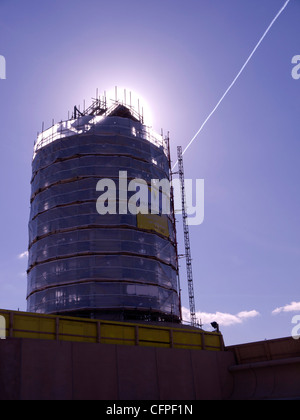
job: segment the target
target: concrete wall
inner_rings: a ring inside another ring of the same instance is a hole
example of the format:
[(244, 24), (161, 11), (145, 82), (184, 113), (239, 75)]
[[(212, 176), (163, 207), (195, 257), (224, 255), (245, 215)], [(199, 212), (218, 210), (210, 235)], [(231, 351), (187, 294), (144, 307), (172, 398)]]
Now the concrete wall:
[(234, 346), (227, 347), (227, 351), (232, 351), (235, 355), (236, 365), (231, 366), (229, 370), (233, 376), (234, 382), (234, 391), (231, 397), (233, 399), (300, 399), (300, 340), (296, 340), (291, 337), (282, 338), (242, 344)]
[(5, 400), (56, 399), (78, 400), (87, 399), (110, 400), (168, 400), (227, 399), (233, 394), (233, 377), (228, 368), (234, 364), (234, 354), (230, 352), (219, 352), (192, 350), (86, 343), (12, 338), (0, 341), (0, 399)]
[(234, 382), (234, 391), (230, 399), (239, 400), (259, 400), (300, 399), (300, 357), (296, 358), (284, 359), (257, 363), (232, 366), (229, 371), (233, 374)]
[(236, 346), (221, 352), (104, 344), (18, 338), (0, 339), (0, 400), (55, 400), (59, 399), (70, 400), (96, 399), (101, 400), (220, 400), (229, 399), (233, 400), (266, 399), (300, 399), (300, 340), (296, 343), (290, 339), (282, 339), (270, 342), (252, 343)]

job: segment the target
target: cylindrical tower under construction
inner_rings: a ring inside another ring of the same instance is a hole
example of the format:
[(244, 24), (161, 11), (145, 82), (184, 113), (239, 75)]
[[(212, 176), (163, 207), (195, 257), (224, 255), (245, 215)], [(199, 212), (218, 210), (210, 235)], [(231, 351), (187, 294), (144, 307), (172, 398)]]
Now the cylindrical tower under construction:
[[(116, 101), (109, 109), (106, 105), (106, 100), (101, 101), (97, 98), (90, 107), (82, 113), (75, 108), (71, 119), (54, 125), (39, 135), (35, 145), (32, 165), (31, 196), (31, 206), (29, 226), (29, 247), (27, 309), (32, 312), (112, 319), (128, 320), (132, 319), (174, 321), (180, 321), (180, 308), (176, 236), (174, 212), (171, 199), (169, 214), (162, 214), (163, 191), (159, 188), (156, 193), (151, 190), (152, 180), (170, 180), (170, 160), (168, 148), (168, 138), (154, 134), (143, 123), (143, 118), (130, 107)], [(128, 200), (121, 203), (120, 194), (124, 200), (124, 181), (128, 187), (131, 180), (146, 181), (152, 199), (157, 192), (160, 199), (155, 215), (150, 213), (150, 199), (148, 213), (139, 201), (136, 206), (144, 209), (140, 212), (130, 212), (127, 205), (134, 192), (127, 190)], [(117, 187), (111, 190), (116, 196), (108, 195), (108, 188), (98, 188), (100, 180), (108, 180)], [(107, 206), (107, 212), (99, 210), (99, 196), (102, 200), (102, 208)], [(104, 202), (105, 192), (108, 198)]]

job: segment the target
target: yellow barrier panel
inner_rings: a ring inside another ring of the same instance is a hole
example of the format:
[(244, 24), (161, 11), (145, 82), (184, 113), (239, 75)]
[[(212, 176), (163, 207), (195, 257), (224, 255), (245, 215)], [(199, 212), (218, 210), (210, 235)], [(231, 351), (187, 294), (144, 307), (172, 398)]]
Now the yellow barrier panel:
[(202, 350), (220, 351), (224, 349), (222, 334), (215, 332), (207, 332), (200, 329), (193, 329), (178, 325), (174, 327), (162, 326), (158, 325), (127, 322), (121, 322), (81, 318), (66, 316), (47, 315), (34, 313), (4, 310), (0, 310), (0, 318), (5, 326), (5, 332), (6, 338), (24, 338), (75, 341), (95, 343), (131, 345)]
[(0, 316), (0, 339), (5, 339), (6, 337), (6, 320), (4, 316)]

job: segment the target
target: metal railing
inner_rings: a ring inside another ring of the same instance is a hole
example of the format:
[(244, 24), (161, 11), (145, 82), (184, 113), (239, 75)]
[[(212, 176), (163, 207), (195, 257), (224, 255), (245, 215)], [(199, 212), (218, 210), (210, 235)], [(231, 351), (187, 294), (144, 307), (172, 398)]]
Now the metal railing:
[[(89, 133), (92, 134), (96, 133), (96, 127), (100, 121), (110, 116), (109, 113), (108, 115), (94, 116), (84, 115), (76, 119), (65, 120), (55, 124), (38, 134), (37, 139), (34, 145), (34, 149), (33, 160), (38, 150), (59, 139), (77, 135)], [(168, 149), (167, 140), (163, 138), (163, 136), (158, 134), (150, 127), (141, 124), (141, 127), (137, 128), (133, 123), (130, 128), (129, 126), (105, 124), (105, 121), (101, 126), (103, 133), (101, 134), (116, 134), (135, 137), (139, 137), (150, 142), (158, 147), (162, 147), (166, 155), (168, 156)], [(121, 128), (123, 132), (119, 132)], [(114, 119), (114, 116), (109, 117)]]

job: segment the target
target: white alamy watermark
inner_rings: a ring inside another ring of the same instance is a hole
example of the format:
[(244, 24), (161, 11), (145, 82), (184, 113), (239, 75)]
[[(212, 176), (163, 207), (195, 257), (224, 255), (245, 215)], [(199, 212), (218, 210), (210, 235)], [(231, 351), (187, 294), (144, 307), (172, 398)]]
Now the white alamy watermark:
[(6, 60), (4, 56), (0, 55), (0, 79), (6, 79)]
[(293, 328), (291, 334), (293, 338), (298, 340), (300, 337), (300, 315), (294, 315), (292, 319), (292, 324), (296, 324)]
[(5, 339), (6, 337), (6, 321), (4, 316), (0, 316), (0, 339)]
[(292, 64), (296, 64), (292, 69), (291, 76), (292, 74), (293, 79), (297, 80), (300, 79), (300, 55), (294, 55), (292, 59)]
[[(142, 179), (138, 178), (133, 179), (128, 182), (127, 171), (119, 171), (119, 178), (117, 182), (113, 179), (105, 178), (99, 180), (96, 186), (96, 191), (102, 193), (98, 198), (96, 204), (97, 211), (100, 215), (113, 214), (131, 214), (135, 215), (140, 214), (170, 214), (171, 210), (171, 191), (173, 191), (175, 213), (182, 213), (181, 190), (181, 184), (180, 179), (175, 179), (171, 182), (167, 179), (152, 179), (150, 183)], [(204, 219), (204, 179), (196, 179), (194, 188), (192, 179), (184, 179), (185, 191), (187, 222), (190, 225), (200, 225)]]

